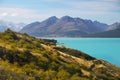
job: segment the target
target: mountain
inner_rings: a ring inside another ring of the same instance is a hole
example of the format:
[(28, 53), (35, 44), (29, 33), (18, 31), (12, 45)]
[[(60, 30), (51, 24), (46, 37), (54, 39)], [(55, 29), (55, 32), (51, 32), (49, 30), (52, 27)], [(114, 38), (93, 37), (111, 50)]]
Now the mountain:
[(3, 31), (7, 30), (8, 27), (7, 27), (5, 22), (1, 20), (0, 21), (0, 32), (5, 32)]
[(0, 33), (0, 77), (1, 80), (120, 80), (120, 68), (107, 62), (103, 60), (99, 60), (87, 54), (80, 51), (65, 47), (60, 46), (56, 46), (57, 41), (55, 40), (42, 39), (38, 39), (34, 37), (32, 37), (26, 34), (22, 34), (14, 32), (8, 29), (4, 32)]
[(103, 23), (101, 23), (97, 21), (85, 20), (86, 19), (77, 18), (73, 18), (69, 16), (64, 16), (60, 18), (58, 18), (54, 16), (49, 18), (48, 19), (41, 22), (35, 22), (25, 26), (20, 32), (23, 33), (27, 33), (34, 36), (41, 37), (52, 37), (50, 36), (55, 37), (79, 37), (83, 35), (92, 34), (90, 33), (95, 33), (99, 32), (104, 31), (108, 28), (108, 25)]
[(5, 32), (3, 31), (7, 30), (8, 27), (4, 26), (5, 25), (0, 25), (0, 32)]
[(116, 23), (109, 25), (108, 29), (106, 30), (113, 30), (119, 28), (120, 28), (120, 23), (116, 22)]
[(23, 23), (13, 23), (9, 26), (7, 27), (14, 31), (18, 32), (27, 24)]
[(3, 32), (9, 28), (12, 30), (17, 32), (21, 30), (26, 24), (24, 23), (17, 23), (9, 22), (1, 20), (0, 21), (0, 32)]
[[(116, 26), (114, 26), (115, 29), (107, 31), (93, 34), (87, 35), (82, 37), (100, 37), (105, 38), (103, 37), (108, 38), (120, 38), (120, 25)], [(110, 28), (112, 29), (114, 27)]]

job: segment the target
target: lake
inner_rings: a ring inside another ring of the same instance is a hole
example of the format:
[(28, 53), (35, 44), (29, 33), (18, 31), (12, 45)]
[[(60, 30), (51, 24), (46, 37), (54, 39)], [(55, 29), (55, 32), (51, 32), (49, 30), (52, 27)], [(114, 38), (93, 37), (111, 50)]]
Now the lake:
[(120, 38), (53, 38), (55, 39), (60, 43), (65, 43), (60, 45), (62, 46), (66, 46), (67, 47), (76, 49), (86, 53), (90, 55), (99, 59), (102, 59), (107, 61), (118, 66), (120, 66)]

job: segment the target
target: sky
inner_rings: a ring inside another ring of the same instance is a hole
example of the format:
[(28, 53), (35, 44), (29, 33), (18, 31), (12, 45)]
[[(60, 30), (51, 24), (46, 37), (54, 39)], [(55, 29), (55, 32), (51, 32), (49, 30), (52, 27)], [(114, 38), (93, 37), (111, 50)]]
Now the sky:
[(67, 15), (73, 17), (77, 17), (85, 19), (89, 19), (93, 21), (97, 21), (96, 20), (103, 23), (111, 24), (116, 22), (120, 22), (120, 0), (0, 0), (0, 20), (15, 22), (20, 23), (18, 22), (30, 23), (36, 21), (40, 21), (40, 22), (52, 16), (55, 16), (59, 18)]

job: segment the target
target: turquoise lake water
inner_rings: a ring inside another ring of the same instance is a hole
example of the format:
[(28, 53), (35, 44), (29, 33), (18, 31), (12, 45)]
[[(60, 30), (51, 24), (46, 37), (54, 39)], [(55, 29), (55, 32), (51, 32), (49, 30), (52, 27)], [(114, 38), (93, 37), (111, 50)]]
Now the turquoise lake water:
[(56, 39), (58, 42), (63, 43), (65, 44), (60, 44), (67, 47), (76, 49), (84, 52), (90, 55), (99, 59), (102, 59), (107, 61), (118, 66), (120, 66), (120, 38), (53, 38)]

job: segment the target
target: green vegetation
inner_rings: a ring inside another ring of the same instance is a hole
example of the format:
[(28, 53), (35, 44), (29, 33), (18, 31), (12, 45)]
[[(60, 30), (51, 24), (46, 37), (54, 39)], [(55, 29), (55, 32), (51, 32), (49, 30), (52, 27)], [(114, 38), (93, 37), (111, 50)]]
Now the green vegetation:
[(98, 60), (88, 55), (76, 50), (63, 47), (56, 47), (56, 41), (54, 40), (48, 40), (38, 39), (34, 37), (32, 37), (26, 34), (22, 34), (14, 32), (8, 29), (8, 30), (3, 33), (0, 33), (0, 80), (69, 80), (101, 80), (119, 80), (120, 78), (120, 68), (116, 67), (113, 65), (106, 63), (108, 62)]

